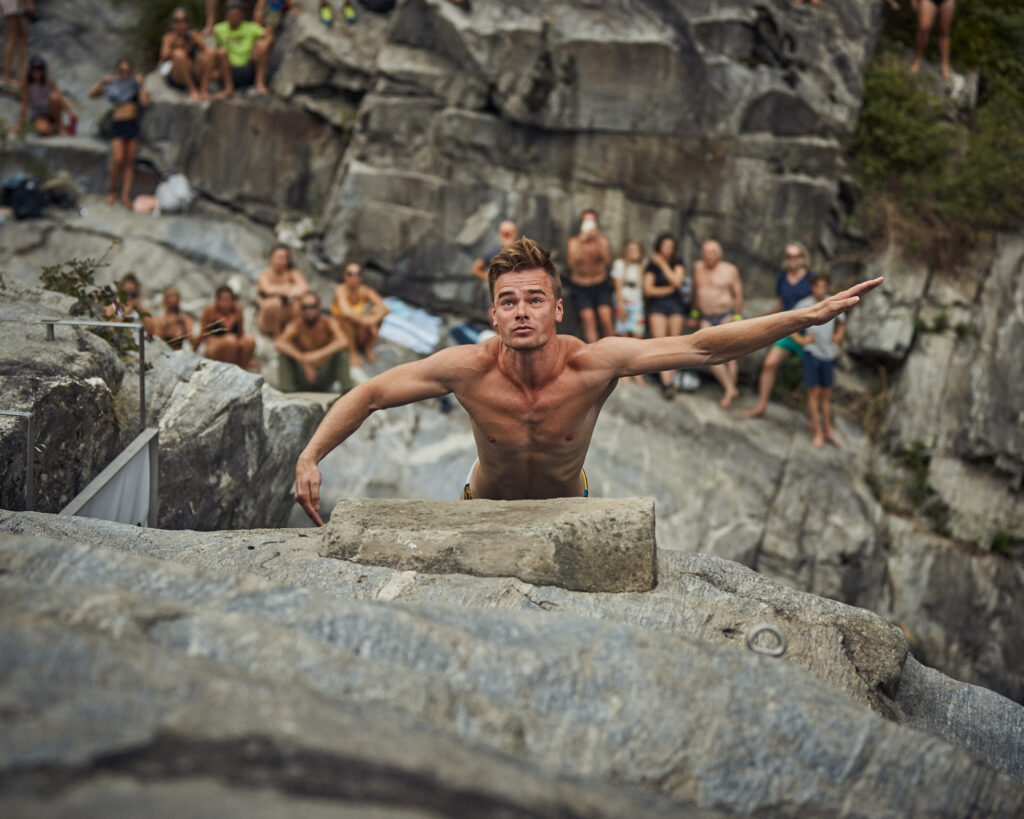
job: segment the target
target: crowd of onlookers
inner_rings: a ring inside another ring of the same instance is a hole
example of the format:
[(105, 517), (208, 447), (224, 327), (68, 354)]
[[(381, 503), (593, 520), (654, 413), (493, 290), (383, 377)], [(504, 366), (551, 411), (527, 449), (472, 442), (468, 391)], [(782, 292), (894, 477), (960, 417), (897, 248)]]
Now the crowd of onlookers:
[[(610, 335), (656, 338), (681, 335), (744, 318), (743, 283), (737, 266), (725, 260), (720, 243), (711, 238), (704, 242), (690, 274), (680, 257), (678, 237), (666, 231), (656, 236), (648, 254), (639, 238), (628, 238), (614, 259), (610, 241), (600, 230), (597, 210), (587, 209), (580, 214), (577, 232), (567, 241), (566, 254), (569, 284), (568, 300), (578, 316), (581, 334), (588, 343)], [(764, 415), (780, 367), (790, 354), (801, 358), (815, 445), (840, 445), (831, 424), (831, 394), (837, 345), (843, 337), (843, 319), (782, 339), (770, 348), (760, 372), (757, 403), (744, 414), (751, 418)], [(810, 270), (808, 250), (796, 241), (786, 244), (782, 268), (775, 281), (776, 302), (766, 314), (806, 306), (829, 296), (829, 278)], [(514, 221), (505, 219), (498, 227), (498, 244), (473, 263), (473, 274), (486, 283), (490, 260), (520, 236)], [(719, 406), (729, 410), (737, 396), (738, 362), (734, 361), (708, 368), (724, 390)], [(679, 374), (669, 370), (658, 374), (663, 398), (673, 399)], [(645, 379), (638, 375), (633, 380), (643, 386)]]

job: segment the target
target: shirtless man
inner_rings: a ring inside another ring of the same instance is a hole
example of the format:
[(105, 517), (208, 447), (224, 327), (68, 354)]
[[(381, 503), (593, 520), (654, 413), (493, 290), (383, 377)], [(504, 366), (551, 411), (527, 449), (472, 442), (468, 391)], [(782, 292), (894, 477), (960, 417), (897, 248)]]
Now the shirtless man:
[(289, 323), (275, 341), (275, 347), (279, 353), (279, 377), (281, 391), (328, 391), (337, 380), (343, 392), (351, 387), (346, 351), (350, 344), (337, 320), (323, 314), (319, 296), (312, 292), (307, 292), (298, 299), (301, 316)]
[(257, 279), (257, 287), (259, 294), (259, 307), (256, 321), (258, 330), (266, 335), (276, 338), (288, 322), (300, 316), (295, 300), (310, 289), (302, 273), (294, 267), (288, 247), (282, 244), (277, 244), (271, 250), (269, 258), (270, 266), (260, 273)]
[[(710, 240), (703, 243), (701, 259), (696, 262), (694, 268), (694, 305), (700, 316), (700, 327), (704, 328), (742, 319), (743, 299), (742, 283), (738, 269), (735, 265), (724, 261), (720, 244), (716, 241)], [(712, 365), (711, 371), (726, 392), (719, 405), (724, 409), (729, 409), (737, 395), (738, 362), (734, 359), (723, 364)]]
[(362, 366), (361, 354), (371, 363), (377, 361), (372, 346), (378, 338), (381, 325), (385, 317), (390, 311), (377, 291), (361, 282), (361, 266), (356, 263), (349, 263), (344, 270), (344, 282), (336, 287), (333, 297), (331, 312), (338, 319), (350, 342), (350, 362), (352, 366)]
[(199, 344), (194, 335), (194, 323), (192, 317), (182, 312), (180, 308), (180, 293), (175, 287), (169, 287), (164, 291), (163, 298), (164, 313), (154, 319), (154, 334), (164, 340), (172, 349), (177, 350), (183, 349), (186, 340), (195, 348)]
[(578, 312), (585, 341), (589, 343), (596, 341), (601, 337), (615, 336), (612, 303), (613, 287), (608, 273), (612, 260), (608, 239), (599, 230), (596, 211), (588, 209), (581, 213), (579, 233), (569, 239), (567, 247), (567, 259), (569, 264), (572, 301)]
[(356, 431), (373, 411), (453, 393), (470, 416), (478, 457), (469, 474), (468, 493), (472, 498), (504, 500), (583, 496), (586, 486), (583, 464), (600, 410), (620, 378), (639, 374), (717, 364), (747, 354), (779, 338), (826, 321), (856, 304), (861, 295), (881, 283), (881, 279), (865, 282), (810, 307), (741, 322), (730, 322), (687, 335), (645, 340), (611, 336), (591, 345), (555, 331), (563, 316), (559, 277), (547, 252), (525, 237), (504, 250), (492, 262), (488, 276), (493, 297), (492, 324), (498, 336), (483, 343), (446, 348), (424, 359), (397, 366), (354, 388), (332, 406), (296, 463), (296, 500), (316, 524), (321, 525), (319, 461)]

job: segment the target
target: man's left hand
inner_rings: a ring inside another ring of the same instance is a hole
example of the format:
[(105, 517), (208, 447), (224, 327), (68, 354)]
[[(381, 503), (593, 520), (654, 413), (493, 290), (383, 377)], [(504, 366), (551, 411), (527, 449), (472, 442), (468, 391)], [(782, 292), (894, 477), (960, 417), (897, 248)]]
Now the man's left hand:
[(860, 297), (882, 283), (884, 278), (880, 277), (875, 279), (862, 282), (848, 289), (823, 300), (808, 308), (812, 317), (810, 324), (818, 325), (823, 324), (855, 306), (860, 301)]

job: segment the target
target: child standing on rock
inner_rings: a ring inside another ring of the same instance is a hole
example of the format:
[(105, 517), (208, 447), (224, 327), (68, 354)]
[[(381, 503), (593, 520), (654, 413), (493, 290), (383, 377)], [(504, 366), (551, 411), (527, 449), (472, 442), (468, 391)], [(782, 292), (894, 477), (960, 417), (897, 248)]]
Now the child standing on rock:
[[(792, 338), (803, 347), (803, 383), (808, 389), (808, 407), (813, 434), (812, 444), (819, 449), (827, 442), (838, 448), (842, 447), (834, 432), (831, 421), (831, 396), (837, 345), (842, 339), (845, 327), (845, 314), (840, 314), (823, 324), (809, 327), (801, 333), (794, 334)], [(811, 306), (827, 298), (830, 281), (825, 274), (813, 274), (810, 281), (811, 295), (797, 303), (796, 308)]]

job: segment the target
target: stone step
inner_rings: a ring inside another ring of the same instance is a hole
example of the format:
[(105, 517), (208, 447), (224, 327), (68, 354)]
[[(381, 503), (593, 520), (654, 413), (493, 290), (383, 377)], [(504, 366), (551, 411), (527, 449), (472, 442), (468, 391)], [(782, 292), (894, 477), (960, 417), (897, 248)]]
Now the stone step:
[(650, 498), (611, 499), (577, 498), (551, 500), (448, 502), (348, 498), (338, 503), (322, 533), (320, 555), (391, 568), (431, 573), (460, 573), (489, 577), (515, 577), (526, 582), (592, 592), (649, 591), (657, 584), (657, 558), (654, 524), (654, 501)]

